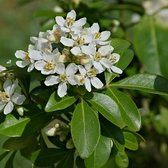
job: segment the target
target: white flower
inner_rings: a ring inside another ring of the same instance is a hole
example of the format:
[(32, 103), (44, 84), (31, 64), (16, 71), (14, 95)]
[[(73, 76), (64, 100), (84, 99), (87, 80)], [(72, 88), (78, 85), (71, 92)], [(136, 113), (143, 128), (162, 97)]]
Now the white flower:
[(35, 61), (42, 59), (42, 55), (41, 52), (33, 49), (29, 49), (29, 51), (27, 52), (21, 50), (17, 50), (15, 54), (16, 58), (22, 59), (18, 61), (16, 61), (16, 65), (21, 68), (23, 68), (27, 66), (28, 66), (28, 67), (27, 71), (30, 72), (34, 69), (34, 65)]
[(92, 65), (97, 69), (100, 74), (101, 72), (105, 71), (106, 68), (111, 68), (112, 64), (108, 58), (106, 57), (113, 51), (113, 47), (109, 45), (103, 46), (102, 45), (99, 49), (98, 47), (98, 51), (97, 48), (93, 45), (89, 45), (91, 46), (86, 46), (86, 49), (88, 53), (91, 57), (92, 61), (89, 63)]
[(67, 84), (69, 83), (71, 85), (75, 85), (77, 84), (74, 78), (74, 74), (78, 71), (78, 68), (76, 64), (72, 63), (71, 63), (66, 67), (66, 69), (64, 64), (62, 64), (62, 68), (61, 68), (56, 72), (60, 75), (57, 76), (53, 75), (48, 76), (45, 81), (46, 82), (44, 82), (46, 86), (51, 86), (59, 83), (57, 93), (60, 97), (64, 97), (67, 93)]
[(3, 90), (5, 91), (0, 91), (0, 110), (3, 110), (4, 114), (6, 115), (12, 112), (14, 107), (14, 104), (19, 105), (23, 104), (23, 102), (24, 102), (26, 98), (25, 96), (21, 94), (21, 90), (18, 84), (18, 80), (17, 79), (13, 82), (9, 79), (8, 79), (4, 82), (3, 86)]
[(70, 50), (72, 54), (77, 55), (82, 54), (80, 53), (85, 53), (83, 54), (87, 53), (87, 49), (82, 47), (89, 45), (88, 44), (92, 42), (92, 38), (90, 34), (85, 30), (80, 33), (76, 35), (72, 35), (72, 38), (62, 37), (61, 38), (60, 42), (64, 45), (68, 47), (72, 47), (72, 49)]
[(47, 51), (51, 51), (52, 49), (52, 47), (50, 41), (48, 40), (48, 36), (50, 36), (49, 32), (39, 32), (39, 36), (37, 37), (31, 37), (30, 40), (34, 45), (34, 49), (37, 50), (46, 52)]
[(58, 61), (60, 54), (57, 49), (56, 51), (55, 49), (55, 52), (51, 53), (43, 53), (43, 58), (35, 63), (35, 68), (40, 71), (41, 71), (42, 74), (47, 75), (56, 73), (57, 69), (59, 69), (60, 65), (60, 63)]
[(109, 42), (107, 41), (111, 34), (110, 31), (105, 31), (99, 32), (100, 28), (98, 23), (94, 23), (90, 28), (90, 30), (93, 36), (93, 40), (96, 44), (105, 45), (109, 44)]
[(107, 69), (111, 72), (112, 71), (118, 74), (122, 74), (122, 70), (119, 68), (113, 65), (115, 64), (119, 61), (120, 57), (120, 55), (116, 53), (112, 53), (114, 54), (109, 55), (108, 59), (109, 59), (112, 64), (112, 65), (110, 69)]
[[(95, 76), (98, 74), (98, 73), (97, 69), (93, 67), (90, 66), (92, 65), (85, 65), (85, 69), (83, 66), (80, 65), (78, 66), (80, 74), (84, 77), (85, 75), (84, 82), (85, 88), (89, 91), (87, 92), (91, 92), (91, 85), (92, 85), (97, 89), (99, 89), (103, 87), (103, 84), (100, 80), (100, 79)], [(83, 82), (83, 79), (82, 80)]]
[(1, 65), (0, 66), (0, 73), (6, 70), (7, 70), (7, 68)]
[(79, 33), (82, 27), (86, 22), (86, 18), (82, 18), (76, 21), (75, 22), (76, 18), (76, 12), (73, 10), (72, 10), (67, 14), (66, 19), (62, 18), (64, 17), (58, 16), (55, 18), (56, 22), (60, 27), (62, 31), (66, 33), (73, 32), (76, 34), (77, 33)]

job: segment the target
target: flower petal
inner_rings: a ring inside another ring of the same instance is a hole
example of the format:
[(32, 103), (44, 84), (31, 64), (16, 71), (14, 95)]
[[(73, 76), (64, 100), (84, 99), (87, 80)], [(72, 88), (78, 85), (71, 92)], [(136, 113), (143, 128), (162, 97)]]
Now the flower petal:
[(111, 69), (112, 71), (118, 74), (122, 74), (123, 71), (119, 68), (115, 66), (112, 66)]
[(108, 46), (103, 46), (98, 49), (98, 53), (99, 51), (101, 55), (104, 56), (105, 56), (111, 53), (114, 49), (111, 45), (106, 45)]
[(82, 65), (78, 65), (78, 67), (79, 71), (82, 76), (86, 75), (86, 71), (84, 67)]
[(61, 38), (60, 42), (64, 45), (70, 47), (72, 47), (74, 44), (74, 40), (70, 39), (71, 38), (62, 37)]
[(100, 73), (104, 71), (104, 69), (100, 62), (94, 61), (93, 63), (94, 67), (98, 70), (98, 73)]
[(78, 70), (78, 68), (76, 64), (72, 63), (70, 63), (66, 68), (66, 73), (69, 77), (69, 75), (74, 75)]
[(65, 65), (61, 63), (59, 64), (57, 64), (57, 66), (56, 73), (60, 74), (64, 74), (65, 72)]
[(64, 26), (65, 22), (66, 22), (64, 18), (60, 16), (56, 16), (55, 21), (56, 19), (56, 23), (60, 26)]
[(26, 97), (25, 96), (18, 93), (14, 93), (14, 94), (11, 99), (15, 104), (19, 105), (23, 104), (23, 103), (26, 99)]
[(111, 68), (112, 65), (109, 59), (105, 58), (102, 58), (100, 61), (101, 64), (107, 68)]
[(0, 102), (0, 111), (5, 107), (6, 103), (4, 102)]
[(25, 57), (28, 53), (24, 51), (20, 50), (17, 50), (15, 53), (16, 58), (24, 59)]
[(51, 76), (48, 76), (45, 80), (45, 82), (44, 82), (46, 86), (51, 86), (59, 83), (60, 82), (59, 77), (60, 76), (49, 75)]
[(45, 61), (41, 60), (36, 62), (35, 63), (35, 68), (40, 71), (42, 70), (46, 63)]
[(27, 70), (29, 72), (31, 72), (34, 68), (34, 64), (30, 64)]
[(75, 21), (76, 17), (76, 12), (73, 10), (71, 10), (71, 11), (67, 13), (67, 15), (66, 19), (69, 18), (73, 18)]
[(82, 18), (74, 22), (73, 27), (82, 27), (84, 24), (85, 26), (86, 20), (85, 16), (84, 18)]
[(10, 96), (10, 92), (11, 93), (10, 91), (12, 86), (12, 81), (10, 79), (6, 79), (6, 80), (3, 85), (3, 88), (8, 96)]
[(85, 87), (89, 93), (90, 91), (91, 93), (91, 86), (90, 79), (89, 78), (85, 78), (85, 84), (84, 82)]
[(9, 101), (5, 107), (4, 110), (4, 114), (6, 115), (12, 112), (12, 111), (14, 107), (13, 103), (10, 101)]
[(30, 62), (28, 61), (16, 61), (16, 65), (21, 68), (23, 68), (30, 64)]
[(99, 32), (99, 30), (100, 28), (98, 23), (94, 23), (91, 27), (91, 31), (93, 34), (97, 32)]
[(43, 58), (41, 52), (36, 50), (33, 50), (29, 51), (29, 57), (34, 60), (39, 60)]
[(91, 83), (95, 88), (99, 89), (103, 87), (103, 83), (101, 82), (99, 78), (95, 77), (91, 78)]
[(57, 93), (59, 97), (64, 97), (67, 93), (67, 86), (66, 82), (63, 82), (59, 84), (58, 87)]
[(96, 51), (96, 48), (91, 46), (82, 46), (81, 49), (82, 49), (82, 53), (83, 53), (87, 55), (94, 55)]
[(81, 54), (81, 50), (80, 47), (74, 47), (70, 50), (72, 54), (77, 55)]
[(115, 59), (114, 63), (113, 61), (112, 63), (114, 64), (118, 62), (120, 58), (120, 55), (116, 53), (113, 53), (110, 57), (116, 58)]
[(102, 34), (101, 35), (100, 40), (104, 41), (108, 39), (109, 38), (111, 34), (110, 31), (104, 31), (100, 33)]

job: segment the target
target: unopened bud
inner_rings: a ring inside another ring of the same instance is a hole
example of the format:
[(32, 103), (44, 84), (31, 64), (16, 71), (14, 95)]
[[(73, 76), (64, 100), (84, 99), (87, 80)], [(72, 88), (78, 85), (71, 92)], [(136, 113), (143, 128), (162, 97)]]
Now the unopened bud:
[(22, 107), (17, 107), (16, 109), (20, 116), (23, 116), (24, 114), (24, 108)]
[(72, 139), (69, 139), (66, 144), (66, 148), (69, 149), (73, 149), (74, 148), (74, 144)]

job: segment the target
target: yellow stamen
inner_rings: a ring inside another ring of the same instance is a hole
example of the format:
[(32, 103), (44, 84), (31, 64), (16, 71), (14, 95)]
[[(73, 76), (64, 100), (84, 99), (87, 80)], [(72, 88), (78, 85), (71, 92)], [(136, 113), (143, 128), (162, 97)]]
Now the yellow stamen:
[(87, 71), (87, 75), (90, 77), (95, 77), (97, 73), (97, 70), (94, 68), (92, 68)]
[(95, 57), (95, 61), (99, 61), (103, 58), (102, 57), (100, 52), (96, 52)]
[(51, 62), (47, 62), (44, 67), (46, 70), (53, 70), (55, 67), (55, 65)]
[(67, 20), (67, 24), (68, 26), (72, 26), (75, 21), (74, 18), (69, 17), (65, 20)]
[(60, 80), (63, 82), (67, 80), (67, 75), (65, 74), (61, 74), (60, 76)]
[(95, 35), (95, 39), (99, 39), (101, 35), (101, 33), (100, 32), (96, 32)]
[(26, 60), (24, 61), (30, 61), (30, 58), (28, 54), (26, 54), (24, 59)]
[(4, 92), (0, 91), (0, 101), (3, 102), (8, 102), (10, 99), (8, 95)]
[(84, 43), (85, 45), (85, 39), (81, 37), (77, 37), (76, 42), (77, 45), (82, 46)]

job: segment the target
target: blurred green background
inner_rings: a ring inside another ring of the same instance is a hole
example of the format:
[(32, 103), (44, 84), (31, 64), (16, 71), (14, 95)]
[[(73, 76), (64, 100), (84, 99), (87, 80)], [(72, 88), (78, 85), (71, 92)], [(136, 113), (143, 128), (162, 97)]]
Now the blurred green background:
[[(56, 15), (61, 15), (65, 16), (68, 11), (74, 8), (77, 12), (79, 17), (86, 16), (90, 25), (94, 22), (99, 22), (102, 28), (110, 30), (112, 33), (112, 37), (126, 39), (132, 43), (132, 48), (135, 52), (135, 57), (130, 65), (121, 77), (130, 76), (136, 73), (143, 72), (158, 74), (168, 78), (167, 59), (168, 61), (168, 49), (167, 45), (168, 35), (168, 14), (167, 10), (168, 4), (168, 0), (88, 0), (0, 0), (0, 54), (1, 64), (9, 66), (15, 64), (15, 51), (19, 49), (26, 50), (29, 43), (30, 36), (38, 36), (38, 32), (41, 30), (51, 29)], [(140, 143), (139, 150), (134, 152), (127, 151), (130, 159), (130, 168), (166, 168), (168, 164), (168, 98), (164, 96), (151, 95), (133, 91), (129, 93), (132, 97), (141, 111), (142, 117), (142, 127), (140, 134), (144, 137), (145, 141)], [(14, 168), (31, 168), (31, 163), (18, 154), (14, 162)], [(7, 159), (5, 159), (0, 162), (0, 167), (4, 167)], [(0, 145), (1, 147), (6, 137), (0, 137)], [(0, 146), (0, 154), (3, 152)], [(116, 20), (120, 21), (119, 25)], [(154, 68), (159, 67), (160, 69)]]

